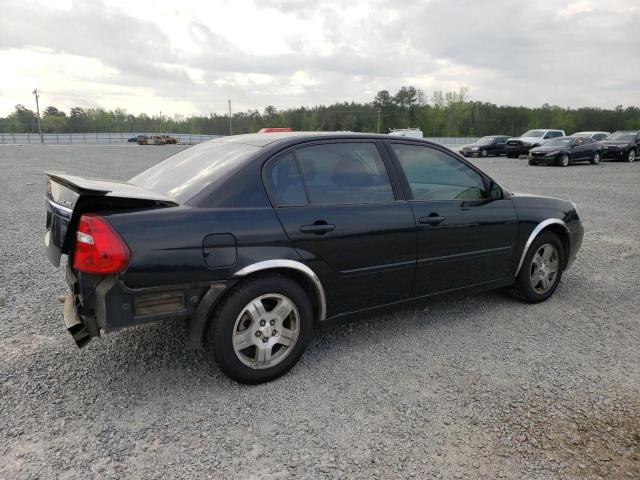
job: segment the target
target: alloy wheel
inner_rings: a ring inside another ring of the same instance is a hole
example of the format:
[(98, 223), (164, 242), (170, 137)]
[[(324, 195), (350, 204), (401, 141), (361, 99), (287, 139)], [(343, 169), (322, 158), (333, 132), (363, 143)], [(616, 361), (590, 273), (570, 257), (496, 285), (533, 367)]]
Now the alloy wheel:
[(271, 293), (256, 298), (246, 305), (236, 319), (232, 335), (233, 348), (239, 360), (248, 367), (255, 369), (264, 369), (272, 367), (283, 361), (291, 352), (295, 346), (300, 332), (300, 315), (296, 306), (290, 299), (283, 295)]
[(482, 150), (481, 151), (481, 156), (483, 157), (487, 157), (488, 155), (488, 151), (484, 149)]
[(630, 163), (635, 161), (635, 158), (636, 154), (635, 150), (630, 150), (628, 154), (628, 158), (627, 159)]
[(595, 165), (599, 164), (600, 160), (600, 154), (599, 152), (595, 152), (593, 158), (592, 163)]
[(539, 294), (544, 294), (552, 288), (556, 280), (560, 268), (559, 253), (555, 246), (550, 243), (544, 243), (537, 251), (533, 257), (530, 269), (530, 284), (534, 291)]

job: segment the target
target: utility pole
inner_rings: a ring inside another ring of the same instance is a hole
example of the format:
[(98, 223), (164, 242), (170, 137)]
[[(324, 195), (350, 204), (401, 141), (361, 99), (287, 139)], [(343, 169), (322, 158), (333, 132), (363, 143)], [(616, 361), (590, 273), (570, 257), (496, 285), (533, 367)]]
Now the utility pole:
[(228, 102), (229, 112), (229, 134), (231, 137), (232, 133), (232, 114), (231, 105), (231, 101), (229, 98)]
[(377, 133), (380, 133), (381, 119), (381, 113), (382, 113), (381, 109), (378, 109), (377, 112)]
[(37, 117), (39, 133), (41, 140), (41, 144), (44, 144), (44, 141), (42, 132), (40, 115), (39, 104), (39, 94), (37, 88), (32, 92), (34, 94), (36, 102), (37, 112)]

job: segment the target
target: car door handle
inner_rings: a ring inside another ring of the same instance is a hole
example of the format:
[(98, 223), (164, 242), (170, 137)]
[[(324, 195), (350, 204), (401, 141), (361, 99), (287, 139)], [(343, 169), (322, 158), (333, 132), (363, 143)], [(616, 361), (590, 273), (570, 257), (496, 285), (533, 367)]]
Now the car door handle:
[(319, 223), (308, 225), (304, 225), (299, 228), (302, 233), (313, 233), (319, 235), (335, 230), (335, 224)]
[(431, 225), (433, 226), (438, 225), (443, 221), (445, 220), (445, 217), (440, 216), (431, 214), (433, 215), (419, 217), (419, 223), (422, 224), (426, 224)]

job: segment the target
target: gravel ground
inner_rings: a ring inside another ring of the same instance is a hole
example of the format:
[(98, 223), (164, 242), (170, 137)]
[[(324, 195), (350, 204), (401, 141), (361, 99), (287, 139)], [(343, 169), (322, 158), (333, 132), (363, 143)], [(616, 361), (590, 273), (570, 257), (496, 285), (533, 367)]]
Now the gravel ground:
[(565, 168), (529, 167), (523, 160), (485, 159), (474, 161), (513, 190), (576, 200), (587, 231), (582, 250), (551, 301), (525, 306), (498, 292), (438, 301), (423, 309), (375, 316), (321, 330), (296, 368), (276, 382), (254, 387), (240, 386), (208, 366), (201, 352), (185, 352), (182, 324), (152, 324), (111, 334), (78, 351), (63, 327), (58, 296), (66, 292), (63, 271), (50, 266), (43, 251), (43, 170), (64, 170), (78, 174), (126, 179), (182, 147), (92, 146), (0, 146), (0, 451), (0, 478), (185, 477), (277, 479), (294, 478), (640, 478), (640, 320), (637, 291), (640, 278), (640, 164), (606, 163)]

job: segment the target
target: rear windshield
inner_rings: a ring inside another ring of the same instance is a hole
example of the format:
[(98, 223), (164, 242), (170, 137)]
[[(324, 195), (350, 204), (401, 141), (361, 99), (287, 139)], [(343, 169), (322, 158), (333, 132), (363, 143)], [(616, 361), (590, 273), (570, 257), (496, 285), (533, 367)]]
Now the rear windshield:
[(618, 131), (620, 132), (615, 132), (611, 134), (607, 137), (607, 140), (632, 140), (634, 139), (636, 134), (633, 132)]
[(200, 144), (186, 149), (172, 156), (132, 178), (129, 182), (166, 195), (182, 203), (195, 196), (208, 186), (223, 179), (243, 166), (250, 155), (260, 149), (260, 147), (236, 143), (217, 142), (213, 141)]

